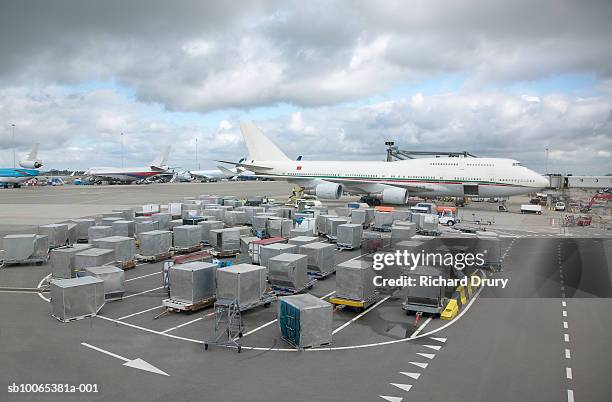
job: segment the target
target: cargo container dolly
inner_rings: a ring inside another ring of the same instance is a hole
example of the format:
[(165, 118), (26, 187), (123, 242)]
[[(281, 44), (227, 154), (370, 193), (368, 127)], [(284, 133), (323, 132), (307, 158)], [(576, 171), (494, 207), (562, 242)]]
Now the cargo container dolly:
[(379, 295), (375, 295), (365, 300), (355, 300), (343, 298), (335, 297), (330, 298), (328, 301), (333, 304), (337, 306), (350, 307), (358, 312), (362, 312), (371, 306), (379, 299)]
[(312, 279), (303, 286), (299, 288), (279, 286), (275, 285), (271, 286), (273, 292), (278, 296), (282, 296), (293, 295), (301, 293), (309, 289), (312, 289), (314, 285), (317, 281), (317, 279)]
[(49, 259), (46, 257), (35, 257), (29, 258), (22, 260), (16, 260), (4, 259), (3, 253), (0, 253), (0, 269), (4, 266), (15, 265), (33, 265), (31, 264), (40, 265), (44, 263)]
[[(254, 302), (244, 304), (240, 304), (239, 307), (240, 311), (243, 312), (260, 306), (269, 307), (271, 303), (277, 300), (277, 296), (271, 290), (263, 294), (262, 298)], [(232, 302), (227, 300), (218, 300), (222, 303), (226, 303)]]
[(336, 243), (337, 249), (340, 250), (352, 250), (357, 249), (362, 247), (361, 243), (358, 245), (356, 245), (348, 243)]
[(439, 236), (443, 233), (441, 231), (437, 230), (429, 230), (417, 229), (417, 234), (425, 236)]
[(210, 250), (210, 255), (215, 258), (232, 258), (237, 256), (240, 252), (240, 250), (226, 250), (222, 251), (214, 250)]
[(135, 255), (136, 260), (140, 262), (151, 263), (153, 263), (163, 261), (171, 258), (172, 256), (173, 255), (169, 252), (165, 252), (167, 253), (163, 253), (151, 256), (145, 256), (138, 254)]
[(190, 247), (174, 247), (171, 249), (173, 254), (176, 255), (180, 255), (193, 253), (202, 250), (203, 247), (202, 244), (198, 244)]
[(323, 280), (329, 276), (335, 273), (335, 270), (327, 271), (315, 271), (309, 270), (308, 269), (307, 274), (312, 277), (319, 280)]
[(197, 311), (213, 305), (217, 299), (215, 297), (211, 297), (194, 303), (189, 303), (181, 300), (171, 299), (166, 299), (162, 300), (162, 306), (167, 309), (159, 315), (154, 318), (155, 319), (169, 312), (195, 312)]

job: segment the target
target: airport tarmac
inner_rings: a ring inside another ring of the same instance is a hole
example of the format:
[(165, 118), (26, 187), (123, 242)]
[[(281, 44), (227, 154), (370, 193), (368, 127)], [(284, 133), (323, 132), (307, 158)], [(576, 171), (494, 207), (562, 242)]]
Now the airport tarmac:
[[(540, 216), (490, 212), (491, 206), (474, 202), (461, 213), (494, 216), (495, 222), (487, 228), (502, 234), (503, 270), (491, 277), (509, 279), (507, 288), (480, 288), (455, 321), (429, 320), (425, 317), (415, 326), (415, 317), (402, 313), (398, 297), (384, 298), (362, 315), (344, 309), (334, 313), (334, 340), (331, 346), (297, 352), (280, 338), (275, 321), (276, 303), (244, 313), (246, 329), (242, 353), (218, 347), (204, 352), (203, 341), (211, 337), (214, 322), (209, 308), (192, 314), (169, 314), (154, 320), (164, 295), (161, 287), (161, 263), (141, 265), (127, 272), (127, 299), (106, 304), (99, 317), (63, 324), (51, 317), (49, 303), (37, 294), (0, 291), (0, 376), (1, 400), (42, 400), (42, 395), (7, 393), (7, 387), (13, 383), (66, 384), (98, 384), (98, 393), (44, 394), (47, 400), (218, 401), (252, 400), (333, 401), (413, 401), (434, 400), (457, 401), (573, 400), (580, 401), (608, 401), (612, 390), (607, 374), (612, 370), (612, 355), (608, 352), (612, 323), (607, 319), (612, 303), (612, 235), (600, 228), (575, 228), (562, 232), (554, 222), (555, 213)], [(136, 186), (70, 186), (0, 191), (0, 235), (30, 230), (35, 225), (106, 212), (116, 207), (141, 205), (150, 202), (167, 202), (201, 194), (265, 195), (284, 201), (292, 186), (281, 182), (201, 183)], [(38, 266), (15, 266), (0, 269), (0, 287), (35, 287), (49, 274), (49, 264)], [(319, 281), (310, 292), (320, 298), (329, 297), (335, 289), (335, 276)], [(124, 366), (125, 360), (142, 359), (169, 375), (158, 374)], [(339, 252), (337, 262), (359, 257), (360, 251)], [(512, 200), (511, 211), (522, 201)], [(329, 205), (342, 205), (344, 199)]]

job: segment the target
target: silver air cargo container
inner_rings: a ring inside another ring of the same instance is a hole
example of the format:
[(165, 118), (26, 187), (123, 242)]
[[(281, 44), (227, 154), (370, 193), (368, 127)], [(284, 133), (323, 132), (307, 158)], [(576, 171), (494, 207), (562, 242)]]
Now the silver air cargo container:
[(268, 280), (273, 286), (282, 287), (286, 287), (294, 289), (302, 289), (308, 284), (309, 278), (307, 273), (308, 259), (307, 255), (286, 253), (283, 253), (268, 259)]
[(243, 211), (227, 211), (224, 218), (224, 222), (227, 227), (232, 227), (246, 224), (247, 222), (247, 217), (245, 212)]
[(104, 290), (105, 300), (109, 301), (122, 299), (125, 292), (125, 274), (123, 270), (114, 266), (100, 266), (96, 267), (89, 267), (84, 270), (88, 276), (95, 277), (104, 281)]
[(135, 222), (131, 220), (119, 220), (112, 223), (112, 230), (113, 236), (120, 236), (133, 238), (135, 234)]
[(497, 233), (488, 231), (476, 231), (477, 239), (476, 253), (483, 253), (484, 265), (486, 267), (497, 269), (501, 268), (501, 242)]
[(250, 304), (258, 303), (263, 297), (267, 287), (266, 280), (266, 271), (265, 267), (248, 264), (240, 264), (217, 269), (217, 299), (235, 301), (242, 307), (248, 306)]
[(92, 247), (90, 244), (77, 244), (73, 246), (57, 248), (52, 250), (50, 254), (51, 272), (53, 278), (58, 278), (69, 279), (74, 277), (75, 265), (74, 257), (77, 253)]
[(293, 223), (291, 219), (279, 218), (272, 218), (267, 221), (267, 232), (270, 237), (281, 237), (288, 238), (293, 227)]
[(224, 228), (223, 227), (223, 222), (218, 220), (208, 220), (204, 221), (198, 223), (202, 230), (202, 236), (201, 240), (206, 243), (211, 244), (211, 240), (210, 231)]
[(94, 240), (93, 243), (94, 247), (102, 249), (113, 250), (114, 254), (114, 261), (118, 261), (122, 263), (128, 263), (135, 260), (135, 241), (132, 237), (116, 236), (109, 237)]
[(317, 234), (322, 235), (326, 235), (328, 227), (327, 223), (327, 219), (330, 218), (337, 218), (337, 216), (333, 215), (321, 214), (317, 216), (316, 217), (316, 228)]
[(375, 211), (374, 214), (374, 223), (373, 225), (374, 229), (382, 231), (390, 231), (393, 223), (393, 215), (391, 212)]
[(55, 280), (51, 280), (51, 294), (52, 316), (63, 322), (94, 316), (98, 313), (105, 303), (104, 284), (103, 280), (89, 276), (79, 278)]
[(319, 242), (304, 245), (299, 247), (298, 253), (308, 255), (308, 266), (309, 270), (323, 272), (333, 272), (335, 261), (335, 254), (336, 246), (332, 244)]
[(115, 257), (114, 250), (105, 249), (97, 248), (90, 248), (76, 253), (74, 257), (75, 269), (78, 270), (84, 269), (88, 267), (100, 266), (108, 264), (113, 262)]
[(374, 218), (374, 209), (370, 208), (360, 208), (358, 209), (354, 209), (351, 214), (351, 223), (356, 224), (361, 224), (364, 228), (369, 226), (372, 222)]
[(305, 227), (297, 227), (293, 229), (291, 229), (290, 233), (289, 238), (292, 238), (300, 236), (311, 236), (315, 235), (313, 229)]
[(216, 288), (215, 283), (215, 276), (217, 265), (212, 263), (196, 261), (183, 264), (176, 264), (169, 268), (170, 294), (171, 299), (181, 301), (190, 304), (194, 304), (214, 297)]
[(298, 247), (303, 245), (312, 243), (320, 241), (319, 240), (319, 238), (314, 236), (298, 236), (296, 237), (290, 238), (288, 241), (289, 244), (292, 244), (298, 246)]
[(76, 231), (77, 241), (86, 241), (88, 238), (88, 228), (95, 226), (95, 219), (75, 219), (71, 221), (77, 224)]
[(44, 235), (28, 234), (18, 234), (14, 235), (6, 235), (3, 239), (3, 247), (5, 251), (4, 261), (16, 263), (30, 261), (35, 262), (42, 262), (47, 259), (49, 246), (48, 237)]
[(372, 263), (368, 261), (358, 259), (344, 262), (336, 266), (336, 293), (335, 297), (345, 299), (360, 301), (367, 301), (372, 299), (375, 295), (375, 291), (374, 280), (375, 272), (372, 267)]
[(342, 224), (337, 227), (337, 244), (339, 248), (347, 248), (351, 249), (360, 248), (361, 246), (363, 231), (362, 225), (356, 224)]
[(88, 228), (88, 242), (91, 243), (96, 239), (99, 238), (108, 237), (112, 236), (112, 226), (92, 226)]
[(278, 320), (281, 336), (293, 346), (299, 348), (313, 347), (332, 343), (333, 319), (333, 306), (329, 303), (309, 294), (296, 295), (283, 297), (279, 301)]
[(158, 222), (159, 231), (160, 230), (167, 230), (169, 227), (169, 223), (172, 219), (172, 215), (169, 213), (156, 213), (151, 215), (152, 220)]
[(210, 230), (210, 244), (218, 251), (224, 252), (235, 251), (240, 251), (240, 230), (237, 228), (227, 228), (225, 229), (220, 229)]
[(268, 267), (268, 263), (269, 259), (280, 254), (287, 253), (292, 253), (296, 251), (296, 246), (291, 244), (281, 243), (275, 243), (260, 247), (260, 265)]
[(400, 225), (393, 225), (391, 229), (391, 239), (392, 245), (400, 241), (409, 240), (415, 235), (415, 227), (406, 226)]
[(46, 225), (42, 225), (38, 227), (38, 234), (48, 236), (49, 246), (52, 247), (57, 247), (68, 244), (68, 224), (48, 224)]
[(129, 221), (134, 219), (135, 215), (133, 208), (124, 208), (120, 209), (114, 209), (113, 212), (117, 212), (121, 213), (122, 218)]
[(192, 248), (197, 246), (200, 244), (202, 237), (202, 227), (198, 225), (181, 225), (173, 228), (174, 242), (174, 247), (179, 248)]
[(137, 235), (141, 233), (156, 230), (158, 230), (159, 226), (158, 227), (158, 222), (150, 220), (143, 220), (145, 221), (136, 222), (135, 227), (135, 234)]
[(140, 244), (139, 249), (139, 254), (143, 256), (150, 257), (158, 256), (169, 252), (172, 245), (172, 231), (155, 230), (154, 231), (144, 232), (139, 235)]
[(105, 226), (112, 226), (112, 224), (113, 222), (123, 220), (121, 217), (103, 217), (100, 221), (100, 225)]
[(403, 288), (404, 296), (404, 300), (402, 308), (407, 311), (422, 312), (436, 314), (440, 313), (443, 309), (446, 290), (444, 286), (435, 286), (431, 283), (425, 282), (421, 283), (421, 278), (436, 278), (440, 277), (444, 279), (448, 279), (449, 273), (447, 268), (428, 266), (417, 266), (414, 270), (406, 271), (406, 275), (410, 278), (414, 278), (414, 286), (407, 286)]
[(336, 240), (337, 236), (338, 226), (344, 224), (345, 224), (349, 221), (348, 218), (344, 217), (328, 217), (326, 221), (326, 235), (329, 239)]

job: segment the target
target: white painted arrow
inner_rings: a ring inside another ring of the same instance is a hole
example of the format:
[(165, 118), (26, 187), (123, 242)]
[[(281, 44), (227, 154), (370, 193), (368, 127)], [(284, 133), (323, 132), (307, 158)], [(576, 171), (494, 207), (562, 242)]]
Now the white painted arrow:
[(405, 391), (410, 391), (412, 385), (404, 384), (394, 383), (390, 383), (390, 385), (392, 385)]
[(425, 347), (435, 350), (440, 350), (441, 348), (441, 346), (437, 345), (422, 345)]
[(82, 342), (81, 345), (116, 358), (125, 362), (123, 365), (127, 367), (130, 367), (166, 376), (170, 375), (147, 362), (139, 358), (133, 359), (129, 359), (116, 354), (94, 346), (84, 342)]
[(404, 399), (400, 397), (395, 397), (379, 395), (382, 398), (387, 401), (392, 402), (400, 402)]
[(439, 338), (431, 337), (430, 339), (438, 341), (444, 343), (447, 341), (447, 338)]
[(429, 363), (413, 362), (412, 361), (410, 362), (409, 363), (421, 368), (427, 368), (428, 364)]
[(418, 379), (419, 378), (421, 374), (420, 373), (404, 372), (399, 372), (402, 374), (409, 377), (414, 379)]
[(416, 353), (416, 354), (426, 358), (428, 359), (432, 359), (436, 356), (434, 354), (420, 353)]

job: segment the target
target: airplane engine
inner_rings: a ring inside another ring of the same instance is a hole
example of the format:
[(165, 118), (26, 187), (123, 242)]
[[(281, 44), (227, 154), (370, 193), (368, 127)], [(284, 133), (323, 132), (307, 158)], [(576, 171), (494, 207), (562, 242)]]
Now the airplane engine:
[(35, 161), (20, 161), (19, 163), (21, 167), (26, 168), (33, 169), (37, 169), (43, 166), (42, 161), (37, 160)]
[(381, 198), (383, 203), (388, 204), (396, 204), (400, 205), (402, 204), (406, 204), (408, 200), (409, 194), (407, 189), (395, 188), (387, 188), (383, 190)]
[(318, 184), (315, 188), (304, 191), (308, 194), (315, 195), (320, 198), (327, 199), (338, 199), (342, 196), (343, 192), (343, 187), (341, 184), (333, 183), (324, 183)]

